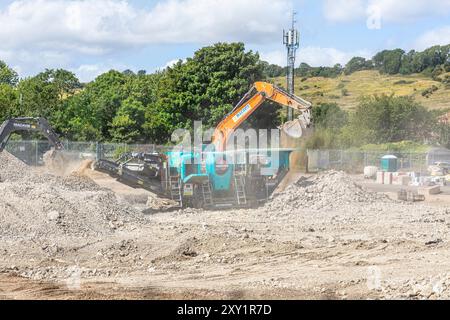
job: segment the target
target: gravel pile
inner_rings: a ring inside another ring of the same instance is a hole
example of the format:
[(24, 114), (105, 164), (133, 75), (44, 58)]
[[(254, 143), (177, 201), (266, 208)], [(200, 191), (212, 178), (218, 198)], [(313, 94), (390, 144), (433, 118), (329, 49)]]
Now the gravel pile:
[(384, 298), (389, 299), (446, 299), (450, 299), (450, 273), (446, 273), (433, 276), (416, 278), (383, 285), (380, 290), (382, 293)]
[(17, 159), (4, 151), (0, 156), (0, 176), (2, 180), (0, 184), (0, 238), (17, 239), (44, 238), (52, 236), (69, 236), (84, 237), (101, 235), (110, 233), (124, 226), (126, 222), (141, 218), (141, 213), (124, 203), (119, 202), (115, 194), (111, 191), (100, 187), (87, 177), (74, 175), (63, 177), (38, 172), (37, 170), (27, 166)]
[(273, 195), (269, 202), (264, 207), (272, 212), (290, 212), (306, 208), (315, 210), (339, 208), (346, 205), (358, 203), (370, 204), (381, 200), (386, 203), (390, 201), (386, 196), (369, 192), (363, 189), (354, 182), (350, 176), (343, 172), (337, 171), (330, 171), (308, 178), (303, 177), (279, 194)]
[(4, 181), (13, 180), (17, 179), (22, 178), (26, 175), (27, 169), (27, 165), (21, 161), (19, 161), (13, 156), (9, 152), (3, 151), (0, 155), (0, 181)]

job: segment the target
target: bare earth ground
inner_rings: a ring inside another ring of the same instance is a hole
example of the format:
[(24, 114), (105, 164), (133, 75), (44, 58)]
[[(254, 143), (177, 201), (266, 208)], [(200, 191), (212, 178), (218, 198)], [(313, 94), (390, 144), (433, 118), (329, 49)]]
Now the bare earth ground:
[[(103, 175), (86, 169), (84, 173), (102, 186), (96, 193), (103, 194), (107, 188), (114, 190), (120, 205), (131, 205), (140, 210), (126, 212), (141, 215), (135, 218), (122, 218), (120, 211), (103, 230), (100, 221), (88, 231), (75, 224), (83, 233), (74, 233), (68, 229), (70, 212), (62, 213), (57, 223), (50, 215), (41, 229), (31, 230), (25, 226), (19, 235), (8, 232), (16, 225), (8, 221), (0, 237), (0, 299), (230, 299), (252, 298), (277, 299), (373, 299), (382, 298), (417, 299), (427, 298), (438, 299), (450, 297), (450, 206), (447, 198), (433, 205), (400, 203), (363, 191), (358, 196), (357, 203), (344, 197), (339, 180), (330, 182), (338, 188), (330, 189), (319, 180), (317, 189), (308, 189), (309, 182), (264, 207), (246, 210), (204, 211), (190, 209), (144, 214), (140, 211), (144, 206), (148, 193), (126, 187)], [(19, 205), (12, 200), (0, 199), (0, 211)], [(75, 190), (69, 194), (74, 198), (85, 191)], [(0, 183), (2, 193), (9, 186), (7, 181)], [(15, 211), (20, 219), (28, 219), (24, 212)], [(292, 195), (298, 191), (303, 191), (300, 200)], [(344, 177), (351, 182), (354, 177)]]

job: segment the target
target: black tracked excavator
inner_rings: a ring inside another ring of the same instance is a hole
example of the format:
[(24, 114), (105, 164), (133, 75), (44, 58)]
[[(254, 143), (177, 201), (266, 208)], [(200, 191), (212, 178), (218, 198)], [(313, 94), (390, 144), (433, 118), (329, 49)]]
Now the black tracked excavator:
[(56, 133), (52, 128), (48, 121), (44, 118), (39, 117), (35, 118), (29, 117), (22, 117), (18, 118), (12, 118), (5, 121), (3, 123), (0, 127), (0, 153), (4, 150), (9, 140), (12, 133), (24, 131), (31, 132), (35, 132), (40, 133), (47, 138), (52, 145), (53, 149), (47, 157), (49, 159), (54, 163), (59, 162), (61, 163), (65, 161), (60, 154), (59, 150), (60, 151), (64, 150), (64, 146)]

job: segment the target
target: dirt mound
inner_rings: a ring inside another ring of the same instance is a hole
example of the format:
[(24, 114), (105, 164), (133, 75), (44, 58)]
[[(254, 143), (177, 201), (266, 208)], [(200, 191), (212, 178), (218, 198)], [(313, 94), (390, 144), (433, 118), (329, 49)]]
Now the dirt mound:
[(364, 203), (369, 204), (380, 200), (385, 201), (389, 201), (386, 196), (369, 192), (363, 189), (354, 182), (350, 176), (343, 172), (335, 171), (330, 171), (308, 178), (302, 177), (279, 194), (273, 195), (269, 202), (265, 206), (266, 209), (274, 212), (289, 212), (301, 210), (302, 208), (317, 209), (315, 210), (337, 208), (347, 204), (358, 203)]
[(128, 221), (140, 219), (141, 213), (124, 203), (120, 203), (115, 194), (109, 190), (100, 187), (88, 178), (83, 176), (73, 175), (63, 177), (42, 173), (35, 169), (28, 166), (4, 151), (0, 156), (0, 176), (4, 179), (0, 184), (0, 221), (0, 237), (17, 238), (31, 238), (64, 235), (85, 237), (110, 233), (123, 226)]
[(0, 153), (0, 181), (4, 181), (12, 179), (15, 179), (24, 177), (28, 168), (26, 164), (19, 160), (9, 153), (5, 151)]
[(72, 154), (65, 151), (60, 151), (50, 150), (43, 155), (43, 158), (45, 165), (46, 170), (52, 174), (60, 176), (66, 176), (75, 174), (78, 175), (83, 175), (86, 170), (90, 167), (93, 161), (89, 159), (83, 160)]

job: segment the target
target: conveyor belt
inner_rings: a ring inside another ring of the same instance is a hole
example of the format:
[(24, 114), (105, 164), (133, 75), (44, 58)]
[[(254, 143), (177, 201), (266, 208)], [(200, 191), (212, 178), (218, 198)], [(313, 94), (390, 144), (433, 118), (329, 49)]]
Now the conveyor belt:
[(129, 186), (136, 188), (142, 188), (157, 194), (158, 195), (163, 196), (165, 195), (162, 189), (161, 181), (154, 179), (144, 177), (133, 171), (115, 162), (103, 159), (95, 162), (94, 165), (94, 169), (100, 172), (103, 172), (117, 179), (123, 183)]

